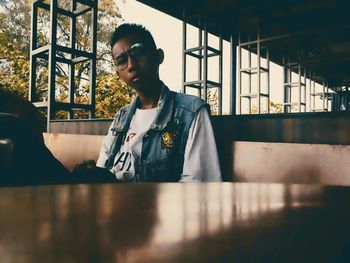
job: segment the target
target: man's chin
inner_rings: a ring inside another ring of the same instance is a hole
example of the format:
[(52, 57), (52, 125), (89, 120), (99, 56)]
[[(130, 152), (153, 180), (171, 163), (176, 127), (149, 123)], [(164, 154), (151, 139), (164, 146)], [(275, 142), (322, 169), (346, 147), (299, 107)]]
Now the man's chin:
[(145, 85), (141, 79), (136, 79), (138, 80), (131, 81), (129, 84), (129, 86), (136, 90), (136, 91), (141, 90), (143, 90)]
[(147, 80), (143, 78), (138, 78), (134, 80), (129, 82), (128, 85), (132, 88), (138, 92), (138, 91), (143, 92), (147, 92), (155, 88), (156, 87), (151, 87), (155, 84), (152, 85), (153, 81), (152, 83), (148, 78)]

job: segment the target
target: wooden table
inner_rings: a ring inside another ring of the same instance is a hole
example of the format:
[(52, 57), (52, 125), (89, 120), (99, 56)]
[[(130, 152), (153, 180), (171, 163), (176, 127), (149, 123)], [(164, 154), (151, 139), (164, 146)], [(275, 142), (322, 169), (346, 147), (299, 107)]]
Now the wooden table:
[(138, 184), (132, 185), (120, 184), (62, 185), (0, 188), (0, 262), (6, 262), (350, 262), (350, 188), (297, 185), (238, 183), (221, 183), (183, 184)]

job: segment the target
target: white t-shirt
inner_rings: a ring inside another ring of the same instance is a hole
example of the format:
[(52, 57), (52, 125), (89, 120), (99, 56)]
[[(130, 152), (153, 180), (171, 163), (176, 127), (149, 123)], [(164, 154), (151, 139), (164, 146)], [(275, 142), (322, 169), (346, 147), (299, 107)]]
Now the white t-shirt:
[(135, 164), (140, 157), (142, 148), (142, 139), (149, 129), (156, 115), (157, 115), (158, 107), (157, 108), (147, 109), (137, 109), (131, 121), (130, 126), (120, 150), (116, 156), (114, 162), (111, 172), (115, 174), (118, 180), (126, 181), (130, 180), (134, 177), (135, 173)]
[[(203, 107), (198, 112), (191, 125), (185, 150), (183, 172), (180, 182), (213, 181), (221, 181), (221, 175), (215, 140), (209, 116), (207, 109)], [(124, 142), (114, 160), (114, 164), (111, 172), (115, 174), (117, 179), (125, 181), (131, 180), (135, 174), (135, 164), (141, 153), (142, 145), (142, 139), (150, 127), (157, 114), (158, 108), (143, 110), (137, 109), (132, 119)], [(110, 131), (105, 138), (101, 148), (99, 157), (97, 161), (97, 166), (103, 167), (108, 157), (107, 153), (113, 140), (113, 136)]]

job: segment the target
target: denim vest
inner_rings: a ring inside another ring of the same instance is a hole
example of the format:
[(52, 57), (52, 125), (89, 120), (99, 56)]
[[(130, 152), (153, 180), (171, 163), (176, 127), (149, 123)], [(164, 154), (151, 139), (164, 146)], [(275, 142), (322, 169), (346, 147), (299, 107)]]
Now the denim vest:
[[(143, 182), (175, 182), (180, 180), (184, 162), (184, 156), (189, 130), (198, 110), (202, 107), (207, 107), (209, 111), (208, 105), (199, 97), (182, 94), (171, 91), (163, 84), (162, 90), (158, 104), (159, 110), (149, 130), (143, 138), (141, 154), (135, 165), (135, 174), (134, 181)], [(139, 102), (137, 97), (132, 103), (119, 110), (113, 122), (112, 129), (115, 139), (110, 149), (109, 156), (106, 162), (106, 167), (110, 169), (112, 168), (116, 154), (118, 153), (127, 133), (132, 118)]]

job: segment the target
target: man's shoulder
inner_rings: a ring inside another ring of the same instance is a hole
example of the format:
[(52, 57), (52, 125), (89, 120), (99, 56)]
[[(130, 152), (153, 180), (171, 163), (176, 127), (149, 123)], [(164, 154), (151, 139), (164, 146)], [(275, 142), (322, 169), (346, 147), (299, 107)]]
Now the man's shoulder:
[(187, 94), (176, 92), (174, 92), (175, 96), (175, 100), (174, 101), (176, 106), (179, 107), (183, 107), (195, 112), (200, 108), (208, 104), (204, 101), (204, 100), (197, 96)]
[(119, 110), (118, 109), (114, 116), (114, 119), (120, 121), (126, 114), (129, 110), (131, 105), (131, 103), (126, 105), (122, 106)]
[(131, 103), (130, 103), (128, 104), (127, 104), (121, 107), (117, 112), (123, 112), (128, 111), (129, 107), (130, 109)]

